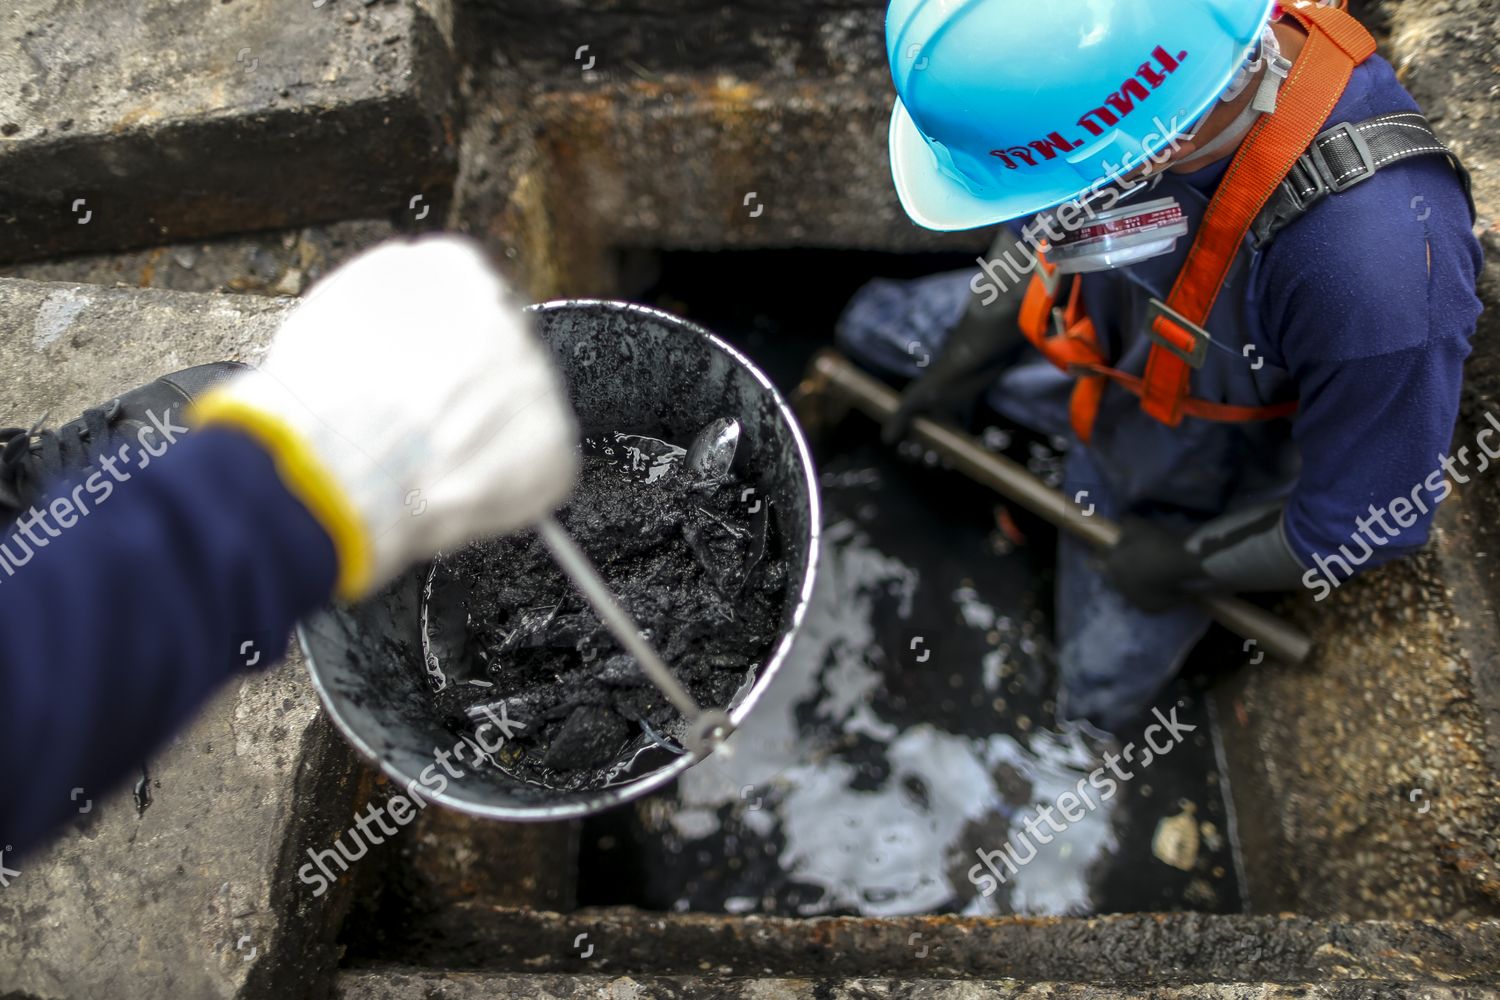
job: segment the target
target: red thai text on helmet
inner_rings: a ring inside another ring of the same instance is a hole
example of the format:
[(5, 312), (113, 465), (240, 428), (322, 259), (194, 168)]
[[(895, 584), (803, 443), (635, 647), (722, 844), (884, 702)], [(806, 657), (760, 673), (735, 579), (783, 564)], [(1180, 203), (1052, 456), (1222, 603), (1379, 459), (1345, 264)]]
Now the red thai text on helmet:
[[(1101, 137), (1106, 129), (1116, 127), (1173, 74), (1188, 57), (1186, 50), (1173, 57), (1163, 46), (1156, 46), (1150, 59), (1142, 64), (1134, 75), (1123, 81), (1118, 90), (1106, 97), (1101, 105), (1088, 111), (1078, 120), (1078, 124), (1094, 138)], [(1002, 150), (991, 150), (989, 154), (1000, 159), (1008, 169), (1015, 170), (1022, 166), (1033, 167), (1085, 145), (1083, 139), (1069, 140), (1058, 131), (1053, 131), (1045, 137), (1026, 144)]]

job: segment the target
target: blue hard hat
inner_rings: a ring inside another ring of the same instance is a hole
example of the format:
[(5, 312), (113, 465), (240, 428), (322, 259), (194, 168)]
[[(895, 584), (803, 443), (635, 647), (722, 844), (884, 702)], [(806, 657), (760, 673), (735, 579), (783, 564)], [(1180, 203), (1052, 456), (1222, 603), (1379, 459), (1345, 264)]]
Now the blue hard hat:
[(1023, 217), (1081, 196), (1096, 186), (1116, 180), (1167, 147), (1211, 108), (1253, 52), (1275, 0), (895, 0), (887, 13), (887, 50), (897, 94), (889, 138), (893, 178), (904, 208), (915, 223), (934, 230), (970, 229)]

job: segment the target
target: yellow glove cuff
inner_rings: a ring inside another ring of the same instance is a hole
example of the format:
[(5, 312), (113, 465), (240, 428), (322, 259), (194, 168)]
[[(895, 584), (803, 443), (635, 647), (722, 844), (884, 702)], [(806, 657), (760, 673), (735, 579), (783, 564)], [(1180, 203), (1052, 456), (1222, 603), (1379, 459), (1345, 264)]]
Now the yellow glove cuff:
[(271, 455), (283, 483), (323, 527), (333, 542), (339, 566), (336, 596), (343, 600), (355, 600), (367, 593), (372, 575), (372, 539), (357, 510), (303, 438), (281, 418), (250, 406), (223, 390), (216, 390), (194, 403), (189, 419), (200, 426), (230, 426), (250, 435)]

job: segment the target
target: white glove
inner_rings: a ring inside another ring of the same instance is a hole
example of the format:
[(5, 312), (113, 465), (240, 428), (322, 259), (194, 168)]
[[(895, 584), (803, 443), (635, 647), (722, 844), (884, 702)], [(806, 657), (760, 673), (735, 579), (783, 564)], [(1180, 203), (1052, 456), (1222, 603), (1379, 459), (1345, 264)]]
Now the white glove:
[(577, 429), (560, 380), (521, 306), (472, 242), (448, 235), (407, 242), (391, 242), (358, 256), (319, 282), (283, 323), (261, 368), (243, 375), (203, 399), (195, 409), (200, 422), (234, 425), (255, 435), (275, 457), (284, 480), (328, 531), (340, 558), (339, 596), (350, 599), (369, 593), (415, 561), (470, 540), (530, 526), (554, 509), (568, 495), (578, 471)]

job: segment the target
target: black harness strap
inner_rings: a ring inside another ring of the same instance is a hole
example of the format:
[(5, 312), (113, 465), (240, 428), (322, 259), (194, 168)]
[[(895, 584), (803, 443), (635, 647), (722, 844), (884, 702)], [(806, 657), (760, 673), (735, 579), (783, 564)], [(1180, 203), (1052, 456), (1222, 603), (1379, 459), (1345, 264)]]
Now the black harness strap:
[(1315, 204), (1330, 195), (1340, 193), (1372, 177), (1377, 171), (1404, 160), (1419, 156), (1442, 155), (1448, 159), (1460, 179), (1469, 202), (1471, 216), (1476, 215), (1470, 173), (1436, 135), (1425, 117), (1417, 112), (1387, 114), (1355, 124), (1345, 122), (1321, 133), (1279, 186), (1251, 228), (1255, 250), (1264, 249), (1277, 234), (1305, 214)]

